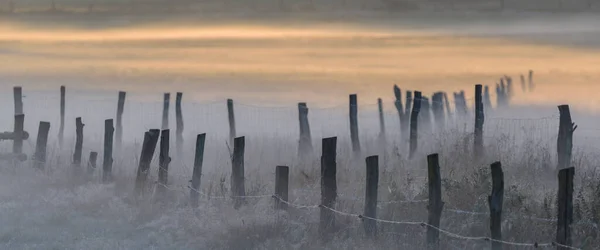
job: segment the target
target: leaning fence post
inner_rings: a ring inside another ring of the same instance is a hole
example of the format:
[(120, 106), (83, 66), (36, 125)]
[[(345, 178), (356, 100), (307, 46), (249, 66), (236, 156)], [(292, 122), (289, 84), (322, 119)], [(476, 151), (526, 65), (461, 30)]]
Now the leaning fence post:
[(352, 93), (349, 97), (349, 107), (350, 129), (352, 145), (353, 152), (355, 152), (355, 153), (360, 151), (360, 146), (358, 124), (358, 112), (357, 95)]
[(369, 218), (363, 218), (365, 233), (370, 237), (375, 237), (377, 234), (377, 223), (373, 219), (377, 218), (377, 210), (378, 190), (379, 168), (378, 160), (378, 156), (370, 156), (366, 158), (366, 188), (365, 199), (364, 216)]
[(415, 91), (414, 96), (413, 105), (411, 113), (410, 122), (410, 138), (409, 145), (410, 143), (409, 154), (409, 158), (412, 158), (416, 152), (417, 148), (418, 132), (418, 118), (421, 106), (421, 92), (417, 91)]
[(159, 163), (158, 179), (159, 185), (157, 186), (158, 196), (162, 199), (162, 195), (166, 192), (166, 188), (168, 184), (168, 170), (171, 159), (169, 155), (169, 149), (170, 133), (169, 129), (165, 129), (161, 131), (160, 140)]
[(245, 142), (245, 137), (241, 136), (234, 139), (234, 150), (232, 160), (231, 186), (231, 189), (234, 202), (234, 208), (239, 209), (244, 202), (245, 191), (244, 168)]
[(83, 129), (84, 125), (82, 121), (81, 117), (77, 117), (76, 120), (76, 135), (75, 150), (73, 156), (73, 164), (77, 171), (81, 168), (82, 155), (83, 135)]
[(312, 152), (312, 144), (311, 133), (308, 118), (308, 114), (309, 110), (306, 103), (298, 103), (299, 123), (300, 134), (299, 143), (299, 147), (298, 156), (305, 156), (307, 154)]
[(561, 169), (569, 167), (571, 162), (573, 143), (573, 134), (577, 127), (572, 121), (570, 112), (569, 105), (561, 105), (558, 106), (560, 117), (559, 129), (557, 142), (558, 164), (557, 169)]
[(60, 123), (58, 139), (59, 141), (59, 146), (63, 146), (64, 135), (64, 131), (65, 111), (65, 100), (66, 90), (65, 86), (61, 86), (60, 89)]
[(181, 92), (177, 92), (176, 95), (176, 147), (177, 153), (180, 157), (181, 156), (183, 147), (183, 137), (184, 123), (182, 111), (182, 97), (183, 93)]
[(236, 137), (236, 128), (235, 121), (234, 108), (234, 104), (232, 99), (228, 99), (227, 102), (228, 117), (229, 125), (229, 143), (231, 143), (233, 142), (235, 137)]
[(428, 224), (430, 225), (427, 229), (427, 242), (431, 249), (439, 249), (439, 232), (437, 229), (440, 225), (441, 215), (443, 208), (444, 204), (442, 201), (441, 184), (441, 180), (439, 160), (438, 154), (432, 154), (427, 156), (428, 166), (428, 185), (429, 189), (428, 218)]
[(334, 214), (330, 209), (334, 208), (337, 196), (336, 167), (336, 157), (337, 137), (331, 137), (322, 139), (321, 173), (321, 197), (320, 220), (320, 231), (322, 236), (326, 236), (334, 228), (335, 222), (335, 218)]
[(164, 93), (163, 103), (162, 122), (162, 129), (168, 129), (169, 127), (169, 111), (170, 97), (170, 93)]
[(113, 155), (113, 136), (114, 132), (113, 119), (106, 119), (105, 122), (104, 146), (103, 165), (103, 175), (102, 179), (104, 183), (108, 183), (108, 182), (112, 181), (112, 177)]
[(87, 171), (90, 176), (92, 175), (97, 166), (97, 159), (98, 153), (93, 151), (91, 152), (90, 152), (88, 164), (88, 169)]
[(206, 133), (197, 135), (195, 152), (194, 165), (191, 183), (190, 197), (191, 203), (193, 207), (198, 207), (198, 199), (201, 181), (202, 170), (204, 154), (205, 143)]
[(483, 157), (484, 150), (483, 149), (483, 137), (484, 113), (484, 107), (482, 97), (482, 85), (478, 84), (475, 87), (475, 117), (474, 140), (474, 149), (475, 157), (479, 159), (479, 158)]
[(23, 142), (23, 141), (29, 137), (28, 133), (24, 131), (24, 119), (25, 115), (23, 114), (17, 114), (15, 116), (14, 131), (15, 137), (13, 141), (13, 153), (17, 155), (18, 155), (22, 154)]
[(34, 154), (33, 161), (33, 166), (38, 169), (42, 169), (45, 167), (48, 135), (50, 128), (50, 123), (41, 121), (39, 124), (37, 139), (36, 144), (36, 150)]
[(152, 129), (144, 134), (144, 138), (143, 142), (142, 149), (137, 172), (135, 189), (137, 194), (141, 194), (146, 186), (147, 177), (149, 172), (151, 162), (155, 151), (159, 136), (160, 130), (156, 129)]
[(116, 119), (116, 131), (115, 129), (116, 145), (117, 151), (121, 150), (122, 142), (123, 129), (122, 122), (122, 117), (124, 112), (124, 108), (126, 96), (126, 92), (122, 91), (119, 91), (118, 96), (117, 110)]
[[(502, 240), (502, 234), (501, 230), (502, 218), (503, 201), (504, 187), (504, 177), (502, 167), (500, 162), (496, 162), (491, 165), (492, 183), (492, 191), (490, 196), (488, 196), (488, 203), (490, 211), (490, 222), (491, 238), (494, 240)], [(499, 242), (495, 241), (492, 241), (492, 250), (501, 250), (503, 245)]]
[(289, 188), (289, 167), (285, 166), (277, 166), (276, 169), (275, 192), (275, 208), (277, 209), (286, 210), (288, 205), (284, 202), (288, 202)]
[(18, 86), (15, 86), (13, 89), (14, 101), (15, 115), (23, 114), (23, 110), (22, 93), (22, 87)]
[[(573, 166), (568, 168), (561, 169), (558, 174), (559, 183), (558, 198), (558, 214), (557, 229), (556, 242), (561, 245), (570, 246), (572, 245), (571, 232), (571, 225), (573, 221), (573, 188), (574, 190), (573, 180), (575, 171)], [(569, 248), (557, 246), (557, 250), (569, 249)]]

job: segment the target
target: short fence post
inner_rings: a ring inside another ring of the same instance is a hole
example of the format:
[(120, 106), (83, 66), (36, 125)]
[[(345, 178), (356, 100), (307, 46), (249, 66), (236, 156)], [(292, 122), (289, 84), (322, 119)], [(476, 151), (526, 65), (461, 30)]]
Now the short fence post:
[(136, 179), (136, 184), (135, 188), (138, 195), (142, 194), (146, 186), (147, 177), (149, 172), (151, 161), (153, 157), (158, 141), (160, 130), (156, 129), (152, 129), (147, 132), (145, 132), (144, 137), (142, 148), (141, 156), (139, 162)]
[(60, 89), (60, 124), (58, 138), (59, 142), (59, 146), (63, 146), (64, 135), (64, 131), (65, 111), (65, 104), (66, 106), (65, 100), (66, 90), (65, 86), (61, 86)]
[(169, 111), (170, 97), (170, 93), (164, 93), (163, 103), (162, 122), (162, 129), (168, 129), (169, 127)]
[(352, 93), (349, 97), (349, 107), (350, 129), (352, 145), (353, 152), (355, 153), (360, 151), (360, 146), (358, 124), (358, 112), (357, 95)]
[(93, 151), (91, 152), (90, 152), (88, 164), (88, 169), (87, 171), (90, 176), (92, 175), (97, 166), (97, 159), (98, 153)]
[(379, 169), (378, 156), (370, 156), (366, 158), (366, 188), (365, 199), (364, 216), (369, 218), (363, 218), (365, 233), (370, 237), (375, 237), (377, 234), (377, 224), (375, 220), (372, 220), (377, 218), (377, 209), (378, 191)]
[(183, 137), (184, 123), (182, 111), (182, 97), (183, 93), (181, 92), (177, 92), (176, 95), (176, 147), (177, 153), (180, 157), (181, 156), (183, 148)]
[(334, 209), (335, 203), (337, 197), (336, 168), (336, 157), (337, 137), (331, 137), (322, 139), (321, 173), (321, 197), (320, 220), (320, 229), (321, 235), (325, 240), (327, 235), (331, 232), (335, 224), (335, 218), (334, 213), (329, 209)]
[(482, 99), (482, 85), (479, 84), (475, 86), (475, 117), (474, 140), (474, 150), (475, 158), (480, 159), (483, 157), (484, 150), (483, 147), (483, 137), (484, 113), (484, 107)]
[(73, 164), (77, 172), (78, 171), (79, 171), (81, 167), (82, 155), (83, 135), (83, 131), (84, 125), (82, 121), (81, 117), (77, 117), (76, 120), (76, 135), (75, 150), (73, 156)]
[(24, 130), (24, 119), (25, 115), (23, 114), (17, 114), (15, 116), (14, 131), (15, 137), (13, 141), (13, 153), (17, 155), (23, 154), (22, 153), (23, 143), (24, 139), (26, 139), (30, 136)]
[(104, 146), (103, 165), (103, 175), (102, 179), (103, 183), (107, 183), (112, 181), (112, 177), (113, 155), (113, 136), (114, 132), (113, 119), (106, 119), (105, 122)]
[(386, 138), (385, 124), (383, 106), (382, 99), (380, 98), (378, 98), (378, 110), (379, 114), (380, 132), (380, 139), (382, 143), (384, 143)]
[(122, 118), (124, 112), (124, 108), (126, 96), (126, 92), (122, 91), (119, 91), (118, 96), (117, 110), (116, 119), (116, 131), (115, 129), (116, 137), (116, 147), (118, 152), (121, 149), (122, 145), (122, 137), (123, 133)]
[(229, 143), (233, 143), (234, 139), (235, 137), (236, 139), (236, 130), (235, 119), (234, 108), (234, 104), (232, 99), (228, 99), (227, 102), (228, 117), (229, 125)]
[(22, 93), (22, 87), (18, 86), (15, 86), (13, 89), (14, 101), (15, 115), (23, 114), (23, 110)]
[(232, 160), (231, 186), (234, 203), (234, 208), (239, 209), (244, 202), (245, 191), (244, 168), (245, 142), (245, 137), (238, 137), (234, 139), (234, 150)]
[(313, 147), (312, 149), (312, 144), (311, 133), (308, 118), (308, 114), (309, 110), (306, 103), (298, 103), (299, 123), (300, 136), (299, 141), (299, 148), (298, 155), (301, 157), (305, 156), (310, 153), (312, 153)]
[(437, 229), (440, 225), (441, 215), (443, 208), (444, 204), (442, 201), (440, 168), (438, 154), (432, 154), (427, 156), (428, 166), (428, 179), (429, 195), (428, 212), (429, 210), (428, 219), (428, 224), (432, 226), (427, 227), (427, 241), (430, 249), (439, 249), (439, 232)]
[(42, 169), (45, 167), (48, 135), (50, 128), (50, 123), (41, 121), (39, 124), (37, 139), (36, 144), (36, 150), (34, 154), (33, 161), (33, 166), (38, 169)]
[(158, 180), (159, 184), (157, 188), (157, 193), (160, 199), (166, 191), (166, 188), (168, 184), (168, 170), (171, 159), (169, 155), (170, 129), (165, 129), (161, 131), (160, 140), (159, 163)]
[[(574, 167), (568, 167), (570, 168), (561, 169), (558, 174), (559, 183), (558, 198), (558, 216), (557, 229), (556, 242), (561, 245), (572, 246), (571, 231), (571, 225), (573, 221), (573, 188), (574, 190), (573, 180), (575, 171)], [(557, 246), (557, 250), (565, 250), (569, 248)]]
[(287, 204), (284, 202), (288, 202), (289, 188), (289, 167), (285, 166), (277, 166), (276, 169), (275, 192), (276, 197), (275, 198), (275, 209), (287, 210)]
[(193, 207), (198, 207), (198, 199), (201, 181), (202, 170), (204, 154), (205, 142), (206, 134), (205, 133), (197, 135), (195, 153), (193, 173), (191, 183), (190, 197), (191, 203)]
[(562, 169), (566, 168), (570, 166), (572, 156), (573, 140), (573, 134), (577, 127), (572, 121), (570, 112), (569, 105), (560, 105), (558, 107), (560, 115), (559, 129), (557, 142), (558, 164), (557, 169)]
[(421, 92), (417, 91), (415, 91), (414, 95), (414, 99), (410, 120), (410, 138), (409, 145), (410, 143), (409, 154), (409, 158), (412, 158), (416, 152), (417, 148), (418, 132), (418, 118), (421, 106)]
[[(491, 165), (492, 183), (492, 191), (490, 196), (488, 196), (488, 203), (490, 211), (490, 222), (491, 238), (494, 240), (502, 240), (502, 234), (501, 230), (502, 218), (503, 201), (504, 187), (504, 177), (502, 167), (500, 162), (496, 162)], [(496, 241), (492, 241), (492, 250), (502, 250), (502, 243)]]

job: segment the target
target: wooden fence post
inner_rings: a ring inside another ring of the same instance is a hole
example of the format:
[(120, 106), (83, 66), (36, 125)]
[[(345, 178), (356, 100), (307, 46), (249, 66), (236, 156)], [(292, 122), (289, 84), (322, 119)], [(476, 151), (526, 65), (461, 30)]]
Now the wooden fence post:
[(124, 108), (126, 96), (126, 92), (122, 91), (119, 91), (118, 96), (117, 110), (116, 119), (116, 131), (115, 129), (116, 137), (116, 147), (118, 152), (121, 150), (122, 146), (122, 137), (123, 133), (122, 118), (124, 112)]
[(161, 128), (164, 129), (168, 129), (169, 127), (169, 111), (170, 97), (170, 93), (164, 93), (163, 104), (162, 120), (162, 124)]
[(14, 129), (15, 137), (13, 141), (13, 153), (17, 155), (23, 154), (22, 153), (23, 143), (24, 139), (28, 139), (29, 135), (28, 133), (24, 131), (24, 119), (25, 115), (23, 114), (16, 114), (14, 120), (15, 118)]
[(91, 176), (96, 168), (97, 166), (97, 159), (98, 153), (93, 151), (91, 152), (90, 152), (88, 164), (88, 169), (87, 171), (89, 176)]
[(47, 144), (48, 140), (48, 135), (50, 128), (50, 123), (41, 121), (39, 124), (37, 139), (36, 144), (36, 150), (34, 154), (33, 161), (33, 166), (38, 169), (42, 169), (45, 167), (46, 159)]
[(171, 159), (169, 155), (170, 129), (165, 129), (161, 131), (160, 140), (159, 163), (158, 180), (159, 184), (157, 187), (157, 195), (161, 199), (166, 192), (166, 188), (168, 184), (168, 170)]
[(378, 98), (378, 110), (379, 114), (380, 132), (380, 138), (381, 142), (385, 142), (386, 137), (385, 124), (383, 106), (382, 99), (380, 98)]
[(435, 127), (437, 131), (442, 131), (445, 127), (445, 116), (443, 98), (443, 92), (437, 92), (433, 94), (431, 105), (432, 103), (432, 108), (434, 120)]
[(432, 131), (431, 126), (431, 108), (428, 97), (422, 96), (421, 99), (421, 106), (419, 116), (419, 124), (421, 128), (421, 131), (431, 132)]
[(76, 120), (76, 137), (75, 150), (73, 156), (73, 164), (77, 172), (78, 171), (79, 171), (81, 167), (82, 155), (83, 135), (83, 131), (84, 125), (82, 121), (81, 117), (77, 117)]
[(232, 99), (228, 99), (227, 102), (228, 117), (229, 125), (229, 141), (230, 145), (232, 142), (233, 144), (234, 138), (236, 138), (236, 130), (235, 119), (234, 108), (234, 104)]
[(523, 74), (520, 75), (521, 86), (522, 92), (525, 93), (527, 92), (527, 87), (525, 78)]
[(357, 95), (352, 93), (349, 97), (349, 104), (350, 126), (350, 131), (351, 135), (352, 147), (354, 153), (360, 152), (360, 146), (358, 124), (358, 112)]
[(245, 178), (244, 167), (245, 143), (245, 137), (241, 136), (234, 139), (234, 150), (232, 160), (232, 171), (230, 181), (231, 179), (231, 189), (234, 202), (234, 208), (238, 210), (245, 201), (244, 199), (245, 193), (245, 183), (244, 176)]
[(558, 164), (557, 169), (561, 169), (569, 167), (571, 163), (573, 143), (573, 134), (577, 127), (572, 121), (570, 111), (569, 105), (561, 105), (558, 106), (560, 117), (559, 129), (557, 142)]
[(150, 165), (155, 151), (159, 136), (160, 130), (156, 129), (152, 129), (147, 132), (145, 132), (144, 137), (141, 154), (138, 167), (136, 179), (136, 184), (135, 188), (138, 195), (143, 193), (146, 186), (147, 177), (150, 169)]
[(176, 95), (176, 147), (177, 153), (181, 158), (183, 147), (183, 137), (184, 123), (182, 111), (182, 97), (183, 93), (181, 92), (177, 92)]
[(533, 71), (531, 70), (529, 70), (528, 81), (529, 88), (529, 92), (533, 92), (535, 87), (533, 80)]
[[(502, 240), (502, 234), (501, 230), (502, 218), (503, 201), (504, 187), (504, 176), (501, 164), (500, 162), (496, 162), (491, 165), (492, 183), (492, 191), (490, 196), (488, 196), (488, 203), (490, 211), (490, 222), (491, 238), (495, 240)], [(503, 244), (499, 242), (492, 241), (492, 250), (500, 250), (503, 248)]]
[(444, 106), (445, 104), (448, 119), (450, 119), (452, 116), (452, 112), (450, 106), (450, 104), (447, 93), (445, 92), (443, 92), (444, 102)]
[(484, 106), (484, 110), (490, 110), (492, 107), (492, 103), (490, 97), (489, 90), (489, 86), (486, 85), (484, 88), (484, 94), (483, 98)]
[(404, 126), (406, 130), (403, 131), (403, 134), (407, 137), (403, 137), (406, 139), (410, 137), (410, 124), (412, 112), (412, 105), (414, 101), (413, 99), (413, 95), (411, 91), (407, 91), (406, 94), (406, 99), (404, 115)]
[(59, 146), (63, 146), (64, 136), (64, 131), (65, 111), (65, 107), (66, 103), (65, 100), (66, 90), (65, 86), (61, 86), (60, 89), (60, 123), (58, 139), (59, 141)]
[(428, 219), (428, 224), (436, 228), (430, 227), (427, 228), (427, 241), (430, 249), (439, 249), (439, 231), (435, 229), (440, 227), (441, 214), (443, 209), (444, 204), (442, 201), (440, 168), (438, 154), (432, 154), (427, 156), (428, 164), (428, 179), (429, 195), (428, 212), (429, 210)]
[(285, 166), (277, 166), (276, 169), (275, 192), (276, 197), (275, 202), (275, 209), (287, 210), (287, 204), (284, 202), (288, 202), (289, 188), (289, 167)]
[[(568, 167), (570, 168), (561, 169), (558, 174), (559, 183), (558, 198), (558, 216), (557, 229), (556, 242), (562, 245), (570, 246), (572, 245), (571, 232), (571, 225), (573, 221), (573, 191), (574, 187), (573, 182), (574, 174), (575, 170), (574, 167)], [(557, 250), (566, 250), (570, 248), (557, 246)]]
[(482, 97), (482, 85), (478, 84), (475, 87), (475, 117), (474, 140), (474, 153), (475, 158), (480, 159), (483, 157), (484, 152), (483, 137), (484, 113), (484, 107)]
[(413, 157), (416, 152), (417, 148), (418, 132), (418, 118), (421, 106), (421, 92), (417, 91), (415, 91), (414, 95), (414, 99), (410, 120), (410, 138), (409, 145), (410, 143), (409, 154), (409, 160)]
[(112, 181), (112, 177), (113, 155), (113, 136), (114, 132), (113, 119), (106, 119), (105, 122), (104, 144), (103, 167), (103, 175), (102, 179), (103, 183), (107, 183)]
[(327, 208), (335, 209), (335, 203), (337, 196), (337, 184), (336, 180), (337, 170), (336, 157), (337, 137), (331, 137), (322, 139), (321, 173), (321, 197), (320, 220), (319, 226), (321, 235), (325, 240), (327, 236), (333, 229), (335, 225), (335, 218), (334, 213)]
[(508, 105), (514, 94), (513, 90), (512, 79), (512, 78), (507, 76), (505, 77), (507, 85), (506, 89), (507, 97)]
[(365, 199), (364, 216), (368, 217), (367, 219), (363, 218), (365, 233), (370, 237), (374, 238), (377, 234), (377, 224), (375, 220), (369, 218), (377, 218), (377, 209), (378, 191), (379, 169), (378, 156), (370, 156), (366, 158), (366, 188)]
[(299, 148), (298, 155), (301, 157), (305, 156), (309, 153), (312, 153), (313, 147), (312, 149), (312, 144), (311, 133), (308, 118), (308, 114), (309, 110), (306, 103), (298, 103), (299, 123), (300, 134), (299, 143)]
[(198, 207), (198, 198), (200, 190), (201, 179), (204, 154), (205, 142), (206, 134), (197, 134), (195, 153), (193, 173), (191, 183), (190, 197), (191, 203), (193, 207)]
[(408, 129), (406, 125), (408, 124), (404, 122), (405, 118), (405, 111), (403, 106), (401, 89), (396, 85), (394, 85), (394, 89), (395, 101), (394, 103), (397, 111), (398, 112), (400, 128), (401, 136), (404, 136), (404, 134)]
[(14, 103), (15, 115), (23, 114), (23, 110), (22, 93), (22, 87), (18, 86), (13, 87)]

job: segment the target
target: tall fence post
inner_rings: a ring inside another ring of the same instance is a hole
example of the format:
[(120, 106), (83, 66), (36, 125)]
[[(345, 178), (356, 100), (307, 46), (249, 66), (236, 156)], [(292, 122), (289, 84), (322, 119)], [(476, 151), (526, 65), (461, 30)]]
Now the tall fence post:
[(76, 120), (76, 137), (75, 148), (73, 156), (73, 164), (77, 172), (78, 171), (79, 171), (81, 167), (82, 156), (83, 136), (83, 131), (84, 125), (82, 121), (81, 117), (77, 117)]
[(30, 136), (24, 130), (24, 119), (25, 115), (23, 114), (18, 114), (16, 115), (15, 116), (14, 129), (15, 137), (13, 141), (13, 153), (17, 155), (23, 154), (22, 153), (23, 143), (24, 139), (26, 139)]
[(284, 202), (288, 202), (289, 188), (289, 167), (285, 166), (277, 166), (276, 169), (275, 192), (276, 197), (275, 200), (275, 209), (287, 210), (287, 204)]
[(234, 202), (234, 208), (239, 209), (244, 202), (245, 191), (244, 168), (245, 142), (245, 137), (238, 137), (234, 139), (234, 150), (232, 160), (231, 186), (231, 189)]
[(22, 93), (22, 87), (18, 86), (13, 87), (14, 103), (15, 115), (23, 114), (23, 110)]
[(483, 137), (484, 113), (484, 107), (482, 97), (482, 85), (478, 83), (475, 87), (475, 117), (474, 140), (474, 150), (475, 158), (480, 159), (483, 157), (484, 149), (483, 141)]
[(64, 130), (65, 114), (65, 110), (66, 100), (65, 102), (66, 94), (66, 90), (65, 86), (61, 86), (60, 89), (60, 124), (58, 138), (59, 142), (59, 146), (61, 146), (62, 147), (64, 139)]
[(336, 180), (337, 170), (336, 157), (337, 137), (331, 137), (322, 139), (321, 173), (321, 196), (320, 219), (319, 229), (323, 238), (326, 239), (328, 234), (331, 232), (335, 224), (335, 218), (334, 213), (327, 208), (334, 208), (337, 195), (337, 184)]
[(569, 105), (562, 105), (558, 106), (560, 117), (558, 137), (557, 142), (558, 164), (557, 169), (561, 169), (566, 168), (570, 166), (572, 156), (573, 140), (573, 134), (577, 127), (572, 121), (570, 111)]
[(356, 153), (360, 151), (360, 146), (358, 124), (358, 112), (357, 95), (352, 93), (349, 97), (349, 109), (350, 129), (352, 145), (353, 152)]
[(363, 222), (366, 235), (373, 238), (377, 235), (377, 223), (373, 219), (377, 218), (377, 209), (378, 191), (379, 169), (378, 156), (370, 156), (366, 158), (366, 186), (365, 199), (364, 216), (369, 218), (363, 218)]
[[(572, 245), (571, 232), (571, 225), (573, 221), (573, 188), (574, 190), (573, 180), (575, 171), (574, 167), (568, 167), (560, 170), (558, 174), (559, 183), (558, 198), (558, 214), (557, 229), (556, 242), (561, 245), (570, 246)], [(556, 250), (565, 250), (569, 249), (569, 248), (558, 246)]]
[(236, 139), (236, 128), (235, 121), (234, 104), (232, 99), (228, 99), (227, 102), (228, 117), (229, 125), (229, 143), (233, 143), (234, 139), (235, 137)]
[(385, 124), (383, 106), (382, 99), (380, 98), (378, 98), (378, 109), (379, 115), (380, 133), (380, 138), (381, 142), (385, 142), (386, 137)]
[(50, 128), (50, 123), (41, 121), (39, 124), (38, 133), (36, 143), (36, 149), (33, 158), (33, 166), (38, 169), (42, 169), (45, 168), (48, 137), (48, 135)]
[(120, 151), (122, 146), (123, 127), (122, 122), (122, 117), (124, 112), (124, 108), (126, 96), (126, 92), (120, 91), (119, 90), (118, 97), (117, 109), (116, 120), (116, 131), (115, 129), (116, 145), (117, 151)]
[(428, 224), (436, 228), (428, 227), (427, 230), (427, 241), (430, 249), (439, 249), (439, 232), (437, 229), (440, 225), (441, 215), (443, 208), (444, 204), (442, 201), (441, 184), (441, 180), (439, 160), (438, 154), (432, 154), (427, 156), (428, 166), (428, 186), (429, 190), (428, 217)]
[(159, 129), (152, 129), (147, 132), (145, 132), (144, 137), (141, 154), (140, 158), (137, 172), (135, 190), (138, 195), (142, 194), (146, 186), (147, 178), (150, 168), (151, 161), (153, 157), (159, 137), (160, 131)]
[(410, 138), (409, 145), (410, 143), (409, 154), (409, 158), (412, 158), (416, 152), (417, 148), (418, 132), (418, 118), (421, 106), (421, 92), (417, 91), (415, 91), (414, 95), (414, 99), (410, 120)]
[(161, 130), (162, 129), (168, 129), (169, 127), (169, 111), (170, 97), (170, 93), (164, 93), (163, 102), (162, 122)]
[[(501, 164), (500, 162), (496, 162), (491, 165), (492, 183), (492, 191), (490, 196), (488, 196), (488, 203), (490, 211), (490, 222), (491, 238), (494, 240), (502, 240), (502, 234), (501, 230), (502, 218), (503, 201), (504, 187), (504, 176)], [(497, 241), (492, 241), (492, 250), (501, 250), (503, 245)]]
[(299, 139), (299, 148), (298, 155), (301, 157), (305, 156), (313, 151), (312, 144), (311, 133), (308, 118), (308, 114), (309, 110), (306, 103), (302, 102), (303, 103), (298, 103), (299, 123), (300, 138)]
[(87, 170), (88, 176), (91, 176), (96, 168), (97, 166), (97, 159), (98, 153), (93, 151), (91, 151), (89, 157), (88, 162), (88, 166)]
[(159, 198), (163, 198), (163, 196), (166, 192), (166, 188), (168, 184), (168, 170), (171, 159), (169, 155), (170, 129), (165, 129), (161, 131), (160, 140), (159, 163), (158, 180), (159, 184), (157, 187), (157, 194)]
[(177, 153), (180, 157), (182, 155), (183, 145), (183, 137), (184, 123), (182, 111), (182, 97), (183, 93), (181, 92), (177, 92), (176, 95), (176, 147)]
[(202, 134), (198, 134), (196, 140), (195, 154), (194, 161), (194, 165), (191, 183), (190, 198), (191, 203), (193, 207), (198, 207), (198, 198), (200, 190), (201, 179), (204, 154), (205, 142), (206, 134), (204, 133)]
[(105, 122), (104, 144), (103, 167), (103, 174), (102, 181), (105, 183), (111, 182), (112, 180), (113, 153), (113, 138), (114, 132), (113, 119), (106, 119)]

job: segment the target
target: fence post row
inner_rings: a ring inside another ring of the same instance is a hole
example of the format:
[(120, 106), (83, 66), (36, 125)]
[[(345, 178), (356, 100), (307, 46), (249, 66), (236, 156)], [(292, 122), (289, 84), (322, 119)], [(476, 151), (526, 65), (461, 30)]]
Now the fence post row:
[(245, 193), (245, 186), (244, 175), (245, 177), (244, 168), (245, 146), (245, 137), (241, 136), (234, 139), (234, 150), (232, 158), (231, 186), (231, 190), (233, 195), (234, 204), (234, 208), (238, 210), (245, 201), (244, 199)]
[(331, 137), (322, 139), (321, 173), (321, 197), (320, 220), (319, 228), (323, 239), (326, 239), (328, 234), (331, 232), (335, 224), (335, 217), (332, 211), (326, 208), (334, 208), (337, 197), (337, 188), (336, 177), (337, 173), (336, 166), (336, 157), (337, 137)]
[(202, 170), (204, 154), (205, 142), (206, 134), (205, 133), (197, 135), (195, 152), (194, 165), (191, 183), (190, 196), (191, 203), (193, 207), (198, 207), (198, 198), (200, 189)]

